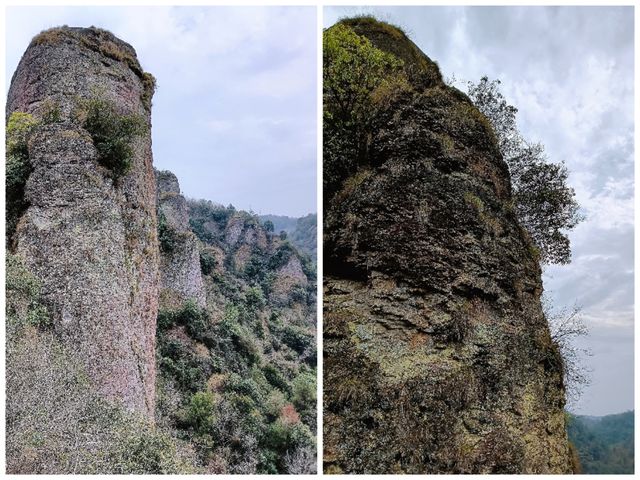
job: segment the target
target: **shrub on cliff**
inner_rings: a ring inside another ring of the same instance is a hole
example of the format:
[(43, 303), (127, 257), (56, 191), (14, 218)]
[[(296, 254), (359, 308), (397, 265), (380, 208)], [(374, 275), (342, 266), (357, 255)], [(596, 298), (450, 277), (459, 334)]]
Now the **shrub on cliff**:
[(370, 132), (380, 104), (397, 92), (409, 87), (402, 69), (403, 61), (391, 54), (374, 47), (368, 39), (355, 33), (348, 25), (338, 24), (323, 32), (323, 93), (324, 105), (323, 118), (325, 162), (324, 167), (324, 194), (331, 193), (337, 188), (336, 182), (343, 178), (345, 172), (353, 172), (367, 154)]
[(173, 227), (169, 225), (164, 214), (161, 211), (158, 216), (158, 238), (161, 250), (166, 253), (172, 253), (175, 249), (179, 241), (179, 236), (177, 231)]
[(217, 264), (217, 260), (216, 260), (215, 256), (210, 253), (205, 251), (200, 251), (200, 263), (201, 271), (203, 275), (209, 275), (215, 268)]
[(206, 331), (209, 325), (209, 319), (206, 309), (199, 307), (196, 302), (192, 300), (188, 300), (178, 310), (173, 310), (159, 309), (158, 314), (157, 326), (161, 332), (169, 329), (175, 325), (180, 325), (184, 326), (189, 335), (195, 338), (200, 338)]
[(24, 190), (27, 180), (33, 169), (29, 160), (28, 141), (35, 128), (39, 125), (39, 121), (31, 114), (20, 112), (13, 112), (8, 119), (6, 130), (6, 230), (7, 243), (11, 240), (19, 219), (29, 205), (24, 198)]
[(132, 114), (124, 114), (119, 111), (114, 103), (106, 99), (98, 97), (81, 101), (76, 114), (82, 125), (90, 133), (99, 156), (100, 163), (111, 171), (114, 178), (117, 179), (125, 175), (131, 168), (134, 154), (133, 143), (135, 138), (145, 133), (148, 127), (143, 116)]

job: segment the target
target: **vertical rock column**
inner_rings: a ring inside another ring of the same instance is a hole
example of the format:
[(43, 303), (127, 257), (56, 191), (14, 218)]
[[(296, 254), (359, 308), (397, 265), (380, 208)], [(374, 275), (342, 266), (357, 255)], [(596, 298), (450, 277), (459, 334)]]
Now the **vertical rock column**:
[[(80, 359), (92, 384), (107, 400), (121, 402), (128, 409), (153, 419), (155, 379), (155, 331), (158, 291), (158, 249), (154, 175), (152, 166), (150, 104), (153, 88), (152, 76), (143, 72), (132, 47), (104, 30), (62, 27), (46, 31), (35, 37), (23, 56), (13, 78), (7, 101), (7, 116), (16, 111), (31, 113), (37, 118), (52, 105), (59, 109), (59, 118), (53, 123), (39, 127), (29, 140), (29, 160), (32, 170), (25, 187), (25, 198), (29, 205), (19, 222), (13, 239), (12, 248), (42, 281), (44, 297), (53, 316), (54, 327), (64, 342)], [(78, 106), (83, 100), (97, 98), (110, 102), (122, 115), (141, 115), (150, 128), (134, 140), (131, 167), (124, 176), (116, 179), (108, 169), (100, 164), (92, 138), (75, 117)]]
[(326, 473), (570, 473), (568, 441), (565, 429), (562, 361), (541, 309), (541, 270), (531, 241), (519, 223), (513, 207), (508, 167), (501, 158), (491, 126), (465, 95), (443, 83), (437, 67), (397, 28), (365, 18), (341, 21), (376, 47), (403, 60), (412, 91), (391, 101), (370, 134), (367, 158), (357, 162), (341, 152), (324, 156), (324, 168), (358, 164), (356, 168), (334, 176), (335, 195), (325, 195), (324, 224), (324, 457)]
[(163, 308), (174, 309), (179, 308), (185, 302), (191, 300), (196, 302), (199, 306), (204, 307), (206, 303), (206, 297), (201, 272), (199, 247), (197, 238), (190, 229), (186, 199), (181, 194), (178, 180), (174, 174), (168, 171), (155, 171), (157, 186), (157, 206), (161, 224), (161, 229), (166, 237), (165, 244), (161, 246), (160, 271), (160, 299)]

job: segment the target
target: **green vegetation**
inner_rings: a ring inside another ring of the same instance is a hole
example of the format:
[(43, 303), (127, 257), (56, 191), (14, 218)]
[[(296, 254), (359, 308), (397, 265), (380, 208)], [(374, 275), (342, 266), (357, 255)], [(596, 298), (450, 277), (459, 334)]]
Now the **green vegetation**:
[(568, 432), (569, 438), (577, 450), (582, 472), (588, 474), (634, 474), (634, 411), (600, 417), (575, 416), (568, 413)]
[[(161, 402), (159, 407), (165, 416), (163, 421), (173, 425), (180, 437), (194, 445), (200, 462), (207, 463), (215, 459), (226, 464), (225, 471), (231, 473), (246, 473), (255, 470), (262, 473), (275, 473), (288, 471), (286, 453), (301, 450), (313, 452), (316, 441), (309, 425), (315, 429), (315, 369), (275, 361), (280, 355), (267, 354), (266, 344), (252, 328), (256, 318), (267, 305), (258, 288), (248, 289), (243, 303), (228, 306), (222, 320), (218, 323), (204, 322), (205, 329), (188, 329), (189, 325), (204, 312), (187, 305), (178, 312), (170, 313), (161, 310), (158, 321), (158, 344), (161, 385), (174, 385), (178, 390), (172, 390), (179, 400), (177, 407)], [(186, 327), (187, 339), (174, 333), (182, 326)], [(199, 345), (206, 345), (206, 357)], [(288, 349), (285, 344), (280, 344), (278, 350)], [(160, 399), (166, 398), (166, 393), (158, 395)], [(247, 465), (246, 461), (256, 463), (252, 466)]]
[(510, 170), (514, 201), (516, 213), (520, 222), (528, 232), (538, 252), (540, 262), (550, 264), (554, 263), (565, 264), (571, 261), (571, 250), (568, 236), (563, 232), (574, 229), (583, 219), (573, 189), (567, 185), (568, 171), (564, 163), (552, 163), (546, 158), (543, 145), (539, 143), (530, 143), (523, 138), (517, 129), (516, 118), (517, 108), (507, 103), (499, 88), (500, 80), (489, 81), (487, 77), (483, 77), (477, 85), (469, 81), (469, 97), (490, 122), (496, 135), (501, 153)]
[[(193, 232), (200, 240), (206, 244), (213, 244), (220, 242), (224, 239), (224, 230), (229, 220), (236, 210), (232, 205), (225, 207), (206, 200), (189, 201), (189, 220), (190, 226)], [(204, 226), (209, 220), (220, 227), (214, 231)]]
[(155, 92), (156, 86), (156, 80), (154, 76), (148, 72), (144, 72), (142, 76), (143, 90), (141, 96), (141, 100), (146, 110), (150, 112), (152, 104), (152, 98)]
[(375, 47), (392, 54), (403, 62), (403, 71), (408, 81), (419, 89), (431, 87), (441, 82), (442, 78), (436, 63), (432, 61), (412, 42), (403, 28), (397, 25), (382, 21), (370, 15), (358, 15), (341, 19), (339, 23), (350, 28), (359, 35), (367, 37)]
[[(33, 170), (29, 156), (28, 141), (39, 127), (61, 122), (62, 118), (60, 106), (51, 99), (46, 99), (37, 109), (36, 115), (22, 112), (13, 112), (8, 119), (6, 133), (6, 236), (7, 244), (11, 243), (18, 221), (29, 205), (24, 196), (24, 191), (27, 180)], [(96, 98), (80, 101), (76, 112), (76, 118), (89, 133), (98, 152), (100, 163), (110, 169), (114, 179), (120, 178), (128, 172), (131, 167), (134, 153), (133, 144), (136, 137), (145, 133), (148, 128), (143, 117), (134, 114), (128, 115), (118, 113), (114, 104), (106, 99)]]
[(215, 420), (214, 416), (215, 408), (215, 404), (213, 394), (209, 392), (197, 392), (191, 397), (188, 408), (187, 415), (187, 422), (194, 430), (199, 435), (203, 435), (208, 433)]
[(296, 286), (290, 287), (284, 298), (276, 301), (272, 291), (278, 280), (277, 272), (294, 256), (300, 255), (293, 246), (262, 227), (254, 215), (204, 201), (189, 201), (190, 226), (201, 242), (201, 269), (204, 273), (209, 309), (202, 309), (190, 301), (174, 310), (160, 309), (158, 316), (157, 346), (159, 374), (158, 406), (159, 422), (170, 427), (178, 437), (193, 446), (197, 460), (210, 473), (310, 473), (315, 466), (316, 404), (316, 348), (314, 331), (308, 320), (315, 313), (315, 270), (301, 259), (310, 282), (301, 295)]
[[(273, 232), (284, 232), (288, 233), (285, 239), (289, 239), (294, 246), (309, 257), (314, 264), (317, 256), (317, 214), (309, 214), (305, 216), (297, 218), (279, 215), (267, 215), (259, 216), (266, 231)], [(274, 229), (270, 229), (272, 225)]]
[(120, 113), (114, 103), (104, 98), (94, 98), (80, 101), (76, 114), (81, 124), (90, 134), (99, 156), (99, 162), (111, 171), (114, 179), (118, 179), (125, 175), (132, 167), (134, 152), (133, 143), (136, 137), (144, 134), (148, 129), (145, 119), (141, 115)]
[(202, 251), (200, 254), (200, 263), (201, 271), (203, 275), (209, 275), (214, 270), (217, 263), (215, 256), (208, 252)]
[(6, 240), (9, 245), (18, 222), (20, 218), (29, 205), (23, 195), (27, 180), (33, 169), (29, 160), (28, 141), (31, 136), (40, 123), (37, 119), (30, 114), (19, 112), (13, 112), (8, 119), (6, 131)]
[(367, 157), (370, 141), (370, 134), (381, 110), (395, 95), (410, 89), (402, 67), (404, 62), (394, 55), (375, 47), (366, 37), (359, 35), (345, 23), (339, 23), (323, 32), (323, 89), (324, 107), (323, 118), (325, 163), (324, 168), (324, 195), (331, 195), (339, 188), (340, 180), (347, 173), (354, 173)]
[(265, 222), (264, 220), (263, 226), (266, 232), (273, 232), (274, 230), (274, 225), (272, 221), (268, 220), (266, 220)]
[(294, 245), (309, 256), (314, 263), (316, 262), (317, 252), (317, 214), (309, 214), (305, 216), (298, 218), (295, 228), (291, 233), (290, 240)]
[(173, 227), (169, 225), (164, 214), (161, 211), (158, 215), (158, 240), (162, 251), (166, 253), (170, 253), (174, 251), (178, 245), (180, 240), (180, 237), (178, 233)]

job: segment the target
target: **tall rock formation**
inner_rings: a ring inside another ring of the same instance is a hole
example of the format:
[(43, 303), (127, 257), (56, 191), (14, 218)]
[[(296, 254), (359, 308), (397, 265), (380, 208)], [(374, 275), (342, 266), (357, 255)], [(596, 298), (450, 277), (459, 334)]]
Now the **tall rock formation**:
[[(325, 179), (329, 177), (331, 194), (325, 197), (324, 258), (324, 447), (325, 471), (331, 473), (570, 473), (567, 435), (565, 431), (562, 362), (541, 309), (541, 271), (531, 242), (513, 212), (508, 168), (501, 157), (490, 125), (463, 93), (443, 83), (437, 66), (398, 29), (367, 17), (340, 22), (373, 46), (400, 59), (407, 84), (395, 94), (385, 96), (386, 107), (382, 108), (369, 132), (366, 154), (354, 162), (345, 149), (325, 156)], [(325, 151), (336, 152), (326, 146), (335, 139), (325, 133)]]
[(161, 255), (160, 262), (160, 301), (163, 306), (177, 308), (190, 299), (200, 306), (205, 307), (206, 299), (200, 265), (200, 253), (197, 236), (190, 230), (188, 208), (186, 200), (181, 194), (178, 179), (174, 174), (168, 171), (159, 171), (155, 171), (157, 187), (157, 206), (159, 219)]
[[(54, 327), (66, 345), (78, 354), (91, 381), (104, 398), (122, 402), (126, 408), (154, 418), (155, 363), (154, 356), (158, 290), (158, 252), (155, 185), (152, 161), (150, 126), (150, 104), (153, 93), (153, 78), (142, 70), (132, 47), (104, 30), (62, 27), (46, 31), (35, 37), (26, 51), (12, 80), (6, 108), (7, 118), (14, 112), (26, 112), (43, 121), (28, 141), (28, 160), (31, 170), (24, 188), (25, 210), (18, 221), (11, 248), (42, 282), (42, 295), (53, 316)], [(97, 98), (114, 107), (118, 114), (136, 116), (146, 123), (146, 132), (132, 139), (130, 165), (124, 174), (116, 177), (100, 160), (96, 144), (77, 116), (83, 102)]]

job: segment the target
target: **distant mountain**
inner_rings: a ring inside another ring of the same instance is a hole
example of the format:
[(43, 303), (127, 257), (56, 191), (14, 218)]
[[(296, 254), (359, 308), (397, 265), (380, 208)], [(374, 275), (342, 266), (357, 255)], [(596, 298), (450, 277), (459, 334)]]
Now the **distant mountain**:
[(274, 232), (278, 233), (282, 231), (286, 232), (290, 241), (303, 252), (310, 256), (313, 262), (316, 263), (317, 251), (317, 214), (310, 214), (299, 218), (277, 215), (263, 215), (259, 217), (263, 224), (268, 221), (272, 222), (274, 226)]
[(569, 415), (568, 432), (570, 440), (576, 447), (583, 472), (589, 474), (634, 474), (634, 411), (629, 411), (620, 414), (610, 415), (601, 417)]
[(297, 217), (292, 217), (281, 215), (275, 215), (269, 214), (267, 215), (260, 215), (259, 217), (262, 223), (269, 221), (273, 222), (274, 228), (274, 232), (277, 233), (284, 231), (290, 234), (295, 229), (298, 219)]

